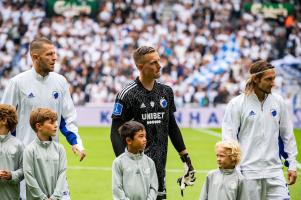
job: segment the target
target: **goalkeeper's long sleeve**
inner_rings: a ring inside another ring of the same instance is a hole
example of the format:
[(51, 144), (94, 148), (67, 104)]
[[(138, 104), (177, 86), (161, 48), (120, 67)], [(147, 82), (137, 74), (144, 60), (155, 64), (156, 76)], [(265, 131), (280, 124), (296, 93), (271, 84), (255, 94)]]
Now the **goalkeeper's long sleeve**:
[(174, 116), (174, 114), (170, 114), (169, 120), (170, 124), (169, 125), (169, 136), (172, 143), (175, 148), (179, 153), (184, 150), (186, 149), (182, 135), (180, 130), (176, 122), (176, 120)]
[(125, 149), (125, 145), (123, 144), (120, 136), (118, 132), (118, 128), (123, 124), (123, 121), (120, 119), (113, 118), (112, 120), (111, 131), (110, 137), (114, 152), (116, 157), (117, 157), (123, 153)]

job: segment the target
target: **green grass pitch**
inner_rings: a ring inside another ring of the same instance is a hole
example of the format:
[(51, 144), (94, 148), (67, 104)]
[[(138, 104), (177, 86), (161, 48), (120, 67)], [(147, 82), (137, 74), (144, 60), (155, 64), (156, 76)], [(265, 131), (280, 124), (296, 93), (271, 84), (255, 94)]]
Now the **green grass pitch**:
[[(68, 165), (68, 169), (67, 176), (71, 194), (72, 200), (108, 200), (112, 199), (111, 184), (111, 167), (114, 156), (110, 140), (110, 128), (80, 128), (80, 134), (83, 140), (87, 152), (87, 156), (83, 162), (79, 162), (77, 157), (73, 155), (70, 145), (66, 143), (65, 139), (60, 134), (60, 141), (65, 147), (67, 153)], [(193, 164), (197, 171), (196, 175), (197, 179), (193, 187), (188, 187), (184, 192), (184, 197), (181, 197), (178, 185), (176, 183), (177, 178), (183, 175), (183, 166), (178, 156), (170, 141), (169, 144), (169, 150), (167, 162), (167, 197), (171, 200), (179, 200), (183, 199), (188, 200), (197, 200), (199, 197), (202, 185), (208, 170), (214, 169), (217, 167), (215, 159), (214, 145), (220, 138), (216, 132), (220, 132), (220, 129), (182, 129), (182, 133), (188, 150), (192, 160)], [(301, 171), (299, 170), (299, 176), (296, 184), (290, 187), (291, 199), (294, 200), (300, 199), (301, 195)], [(295, 134), (298, 146), (298, 151), (301, 153), (301, 130), (295, 130)], [(300, 153), (297, 158), (300, 163), (301, 161), (301, 157)]]

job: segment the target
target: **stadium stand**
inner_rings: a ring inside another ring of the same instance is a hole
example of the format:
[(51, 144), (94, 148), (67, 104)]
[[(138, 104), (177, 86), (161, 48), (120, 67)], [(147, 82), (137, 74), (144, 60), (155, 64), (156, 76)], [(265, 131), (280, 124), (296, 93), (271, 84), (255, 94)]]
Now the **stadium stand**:
[[(248, 64), (255, 60), (260, 58), (275, 62), (281, 76), (276, 80), (276, 90), (285, 97), (292, 99), (296, 96), (296, 91), (300, 91), (301, 41), (301, 10), (299, 1), (273, 1), (291, 3), (294, 7), (294, 13), (286, 17), (279, 17), (273, 20), (265, 18), (263, 14), (252, 14), (246, 11), (244, 6), (251, 1), (229, 0), (215, 0), (211, 1), (199, 0), (164, 1), (152, 0), (127, 0), (101, 1), (99, 11), (94, 19), (84, 15), (73, 17), (69, 15), (61, 16), (48, 16), (45, 10), (47, 0), (1, 0), (0, 5), (0, 98), (9, 78), (31, 67), (31, 63), (28, 53), (28, 44), (35, 36), (42, 36), (50, 38), (56, 44), (58, 57), (55, 70), (65, 76), (71, 84), (72, 97), (76, 105), (90, 104), (95, 105), (102, 103), (113, 102), (116, 94), (127, 83), (134, 79), (138, 75), (131, 56), (134, 49), (138, 46), (148, 44), (156, 47), (161, 55), (162, 71), (160, 81), (170, 84), (174, 89), (176, 106), (181, 107), (191, 105), (199, 107), (214, 106), (225, 103), (243, 89), (245, 80), (248, 74)], [(285, 57), (297, 61), (293, 64), (283, 65)]]

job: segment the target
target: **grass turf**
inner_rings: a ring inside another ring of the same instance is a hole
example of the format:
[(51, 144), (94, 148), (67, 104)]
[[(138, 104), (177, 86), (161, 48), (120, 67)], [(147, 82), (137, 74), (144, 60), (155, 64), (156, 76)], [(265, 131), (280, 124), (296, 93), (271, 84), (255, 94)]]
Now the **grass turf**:
[[(84, 161), (80, 162), (78, 161), (78, 157), (74, 156), (71, 150), (71, 146), (61, 137), (60, 141), (65, 147), (67, 153), (68, 165), (68, 169), (67, 176), (71, 194), (72, 200), (108, 200), (112, 199), (111, 184), (111, 167), (114, 157), (115, 159), (110, 140), (110, 128), (102, 128), (82, 127), (79, 131), (85, 146), (87, 154), (87, 156)], [(176, 183), (177, 178), (183, 175), (183, 166), (175, 150), (170, 141), (167, 163), (167, 198), (173, 200), (194, 200), (199, 199), (200, 191), (208, 170), (214, 169), (217, 167), (215, 158), (214, 145), (221, 138), (213, 132), (220, 132), (220, 129), (186, 129), (182, 129), (182, 133), (193, 164), (197, 171), (195, 186), (187, 188), (184, 192), (184, 197), (181, 197), (178, 185)], [(290, 187), (291, 199), (295, 200), (301, 197), (301, 180), (299, 176), (296, 184)], [(295, 130), (295, 134), (299, 153), (301, 149), (301, 130)], [(300, 163), (301, 161), (301, 157), (300, 153), (297, 158)]]

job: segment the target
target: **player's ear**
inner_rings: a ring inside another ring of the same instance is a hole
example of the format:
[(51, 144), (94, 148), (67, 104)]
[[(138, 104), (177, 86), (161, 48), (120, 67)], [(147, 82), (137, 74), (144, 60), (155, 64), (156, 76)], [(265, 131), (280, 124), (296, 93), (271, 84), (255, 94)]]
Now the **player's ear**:
[(3, 117), (5, 118), (0, 118), (0, 121), (1, 125), (6, 125), (7, 123), (7, 118)]
[(133, 143), (132, 142), (132, 139), (129, 137), (126, 138), (126, 143), (129, 144)]
[(259, 77), (258, 79), (255, 75), (254, 77), (253, 75), (252, 80), (254, 83), (258, 83), (259, 81)]
[(36, 130), (39, 130), (41, 128), (42, 124), (40, 123), (36, 123), (35, 126)]
[(32, 53), (34, 54), (31, 54), (32, 60), (37, 60), (39, 57), (40, 56), (36, 53)]
[(143, 64), (139, 63), (141, 64), (137, 64), (137, 66), (138, 70), (142, 70), (143, 68)]

